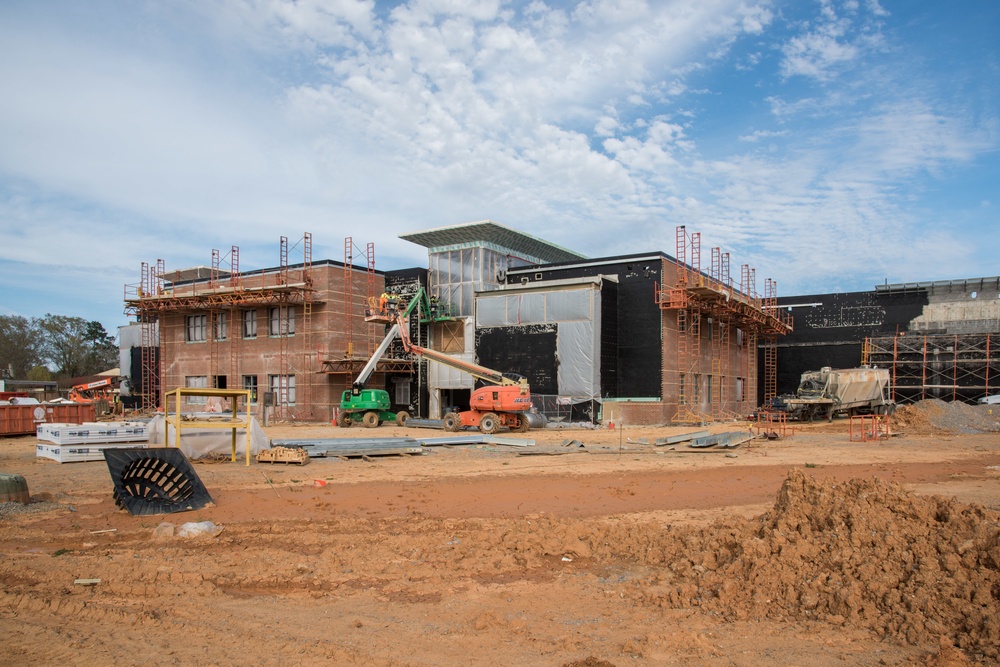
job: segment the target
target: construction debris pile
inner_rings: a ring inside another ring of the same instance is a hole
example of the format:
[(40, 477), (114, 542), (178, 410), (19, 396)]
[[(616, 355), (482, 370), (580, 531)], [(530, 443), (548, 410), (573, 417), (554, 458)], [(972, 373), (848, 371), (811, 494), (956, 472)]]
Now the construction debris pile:
[(945, 402), (939, 399), (925, 399), (909, 405), (899, 406), (893, 416), (895, 427), (915, 433), (938, 430), (953, 433), (973, 434), (980, 433), (1000, 432), (1000, 405), (970, 405), (960, 401)]

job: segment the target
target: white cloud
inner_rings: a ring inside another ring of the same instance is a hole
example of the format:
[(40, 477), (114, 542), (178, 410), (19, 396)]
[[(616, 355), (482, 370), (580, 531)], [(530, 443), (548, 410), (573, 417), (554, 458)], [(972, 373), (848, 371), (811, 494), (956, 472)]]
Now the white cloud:
[(739, 138), (740, 141), (751, 143), (756, 143), (764, 139), (787, 136), (790, 133), (786, 130), (781, 131), (761, 130), (757, 130), (748, 135), (741, 135)]
[(361, 41), (375, 37), (376, 28), (374, 0), (227, 0), (211, 3), (189, 0), (182, 5), (158, 7), (152, 11), (160, 12), (159, 20), (171, 20), (187, 23), (185, 12), (205, 17), (216, 34), (230, 40), (239, 40), (251, 45), (254, 50), (278, 52), (291, 48), (308, 50), (330, 47), (356, 47)]
[(800, 76), (827, 81), (858, 63), (865, 54), (880, 47), (884, 41), (879, 20), (885, 13), (877, 4), (867, 7), (875, 19), (859, 13), (859, 4), (852, 1), (844, 3), (842, 12), (838, 12), (834, 2), (825, 0), (821, 4), (821, 18), (801, 34), (791, 37), (782, 47), (781, 73), (786, 78)]
[(825, 79), (831, 75), (831, 71), (835, 66), (855, 60), (859, 52), (856, 46), (838, 40), (838, 34), (825, 33), (813, 33), (793, 38), (786, 47), (784, 51), (785, 58), (782, 64), (782, 72), (784, 76), (789, 77), (797, 75)]
[[(395, 238), (404, 231), (489, 217), (591, 255), (612, 255), (659, 248), (673, 253), (675, 224), (686, 224), (712, 245), (730, 246), (736, 266), (749, 261), (787, 285), (847, 276), (893, 275), (895, 263), (879, 250), (886, 230), (901, 237), (929, 215), (913, 206), (922, 182), (968, 166), (997, 146), (996, 122), (928, 89), (917, 68), (893, 78), (886, 12), (873, 0), (803, 6), (806, 18), (792, 25), (765, 0), (530, 2), (410, 0), (387, 9), (370, 1), (227, 0), (217, 3), (132, 5), (118, 11), (124, 24), (150, 27), (138, 33), (115, 32), (107, 16), (93, 16), (110, 33), (80, 30), (59, 12), (37, 19), (0, 12), (0, 118), (0, 216), (18, 223), (0, 231), (0, 261), (60, 262), (82, 272), (95, 253), (115, 258), (108, 274), (132, 272), (140, 262), (164, 255), (178, 265), (208, 262), (211, 247), (244, 246), (244, 267), (275, 265), (277, 236), (314, 232), (317, 257), (341, 258), (344, 235), (377, 240), (380, 260), (422, 265), (425, 250)], [(958, 237), (937, 241), (949, 259), (968, 253), (968, 242)], [(918, 243), (900, 252), (904, 260), (918, 257)]]
[(970, 161), (978, 154), (996, 145), (996, 136), (991, 137), (987, 128), (977, 130), (964, 119), (935, 112), (926, 101), (910, 99), (879, 108), (869, 117), (863, 120), (857, 130), (860, 157), (876, 168), (897, 176), (921, 170), (936, 171), (945, 165)]

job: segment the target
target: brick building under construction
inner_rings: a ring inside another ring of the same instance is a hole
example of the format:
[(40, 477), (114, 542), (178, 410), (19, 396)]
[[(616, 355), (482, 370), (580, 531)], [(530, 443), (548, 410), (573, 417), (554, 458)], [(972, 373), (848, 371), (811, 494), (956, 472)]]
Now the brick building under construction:
[[(237, 246), (225, 255), (213, 250), (212, 266), (168, 272), (162, 260), (142, 267), (141, 282), (125, 287), (126, 312), (135, 316), (129, 362), (133, 400), (146, 409), (161, 404), (163, 392), (178, 387), (249, 389), (257, 402), (270, 399), (276, 419), (333, 421), (341, 397), (384, 335), (385, 327), (365, 320), (378, 295), (389, 289), (404, 297), (422, 287), (436, 299), (447, 317), (435, 322), (414, 322), (410, 337), (424, 345), (488, 367), (528, 377), (535, 406), (552, 418), (579, 421), (612, 420), (631, 424), (690, 423), (748, 414), (757, 405), (759, 363), (763, 369), (763, 391), (773, 393), (776, 385), (776, 341), (792, 330), (791, 319), (778, 307), (775, 283), (766, 280), (763, 295), (757, 293), (755, 270), (745, 264), (732, 276), (729, 254), (713, 247), (710, 261), (702, 267), (700, 235), (677, 227), (675, 256), (659, 252), (591, 259), (488, 220), (434, 229), (400, 236), (428, 248), (428, 268), (376, 271), (373, 243), (366, 246), (363, 266), (357, 266), (352, 238), (345, 239), (344, 261), (312, 261), (310, 233), (292, 247), (282, 236), (277, 268), (241, 272)], [(369, 387), (387, 389), (397, 408), (433, 419), (452, 407), (463, 408), (474, 385), (473, 378), (433, 362), (409, 358), (396, 347), (380, 361)], [(301, 262), (288, 262), (301, 245)]]

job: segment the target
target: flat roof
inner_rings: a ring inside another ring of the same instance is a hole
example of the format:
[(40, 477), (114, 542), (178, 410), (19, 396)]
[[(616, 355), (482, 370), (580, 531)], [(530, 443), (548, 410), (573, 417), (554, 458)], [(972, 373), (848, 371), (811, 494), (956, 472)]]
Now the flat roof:
[(468, 246), (472, 244), (491, 244), (511, 251), (524, 259), (546, 264), (586, 259), (584, 255), (577, 253), (530, 235), (489, 220), (480, 221), (442, 227), (400, 235), (400, 238), (428, 248), (430, 252), (440, 251), (453, 246)]
[(1000, 289), (1000, 276), (984, 277), (963, 279), (887, 284), (876, 285), (874, 290), (878, 293), (887, 293), (910, 292), (925, 290), (951, 289), (960, 289), (964, 291), (970, 291), (992, 289)]

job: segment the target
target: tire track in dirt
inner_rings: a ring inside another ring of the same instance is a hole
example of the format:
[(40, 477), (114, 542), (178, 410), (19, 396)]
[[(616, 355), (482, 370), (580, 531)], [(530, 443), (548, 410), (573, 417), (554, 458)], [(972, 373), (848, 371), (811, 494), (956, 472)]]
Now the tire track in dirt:
[[(277, 496), (269, 490), (267, 503), (261, 503), (262, 490), (222, 490), (213, 494), (217, 506), (203, 512), (207, 518), (222, 522), (246, 519), (246, 504), (254, 504), (254, 520), (291, 519), (329, 515), (380, 518), (415, 516), (438, 518), (504, 518), (544, 513), (555, 517), (580, 518), (662, 510), (704, 510), (771, 503), (788, 474), (789, 467), (768, 465), (733, 468), (730, 475), (720, 475), (717, 470), (637, 472), (584, 475), (507, 476), (478, 476), (474, 478), (444, 478), (433, 481), (343, 483), (329, 482), (325, 487), (299, 486), (281, 488)], [(819, 481), (874, 477), (903, 484), (941, 484), (957, 477), (972, 479), (984, 477), (984, 467), (1000, 465), (1000, 454), (953, 462), (876, 464), (799, 467)]]

